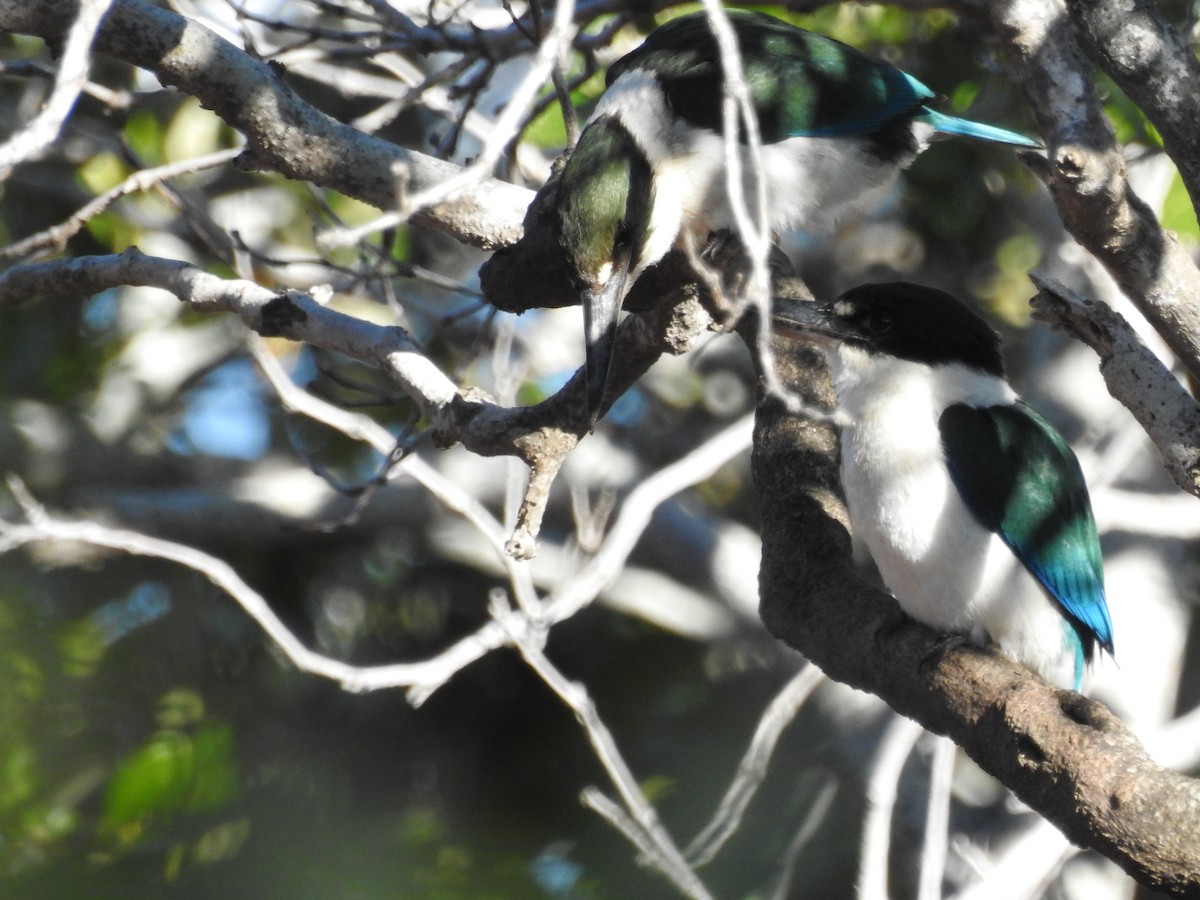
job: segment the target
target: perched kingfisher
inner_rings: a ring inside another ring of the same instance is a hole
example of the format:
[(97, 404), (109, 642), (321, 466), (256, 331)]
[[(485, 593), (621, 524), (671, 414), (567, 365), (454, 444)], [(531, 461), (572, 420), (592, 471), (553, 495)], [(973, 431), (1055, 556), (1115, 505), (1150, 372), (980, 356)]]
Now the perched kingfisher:
[(1044, 417), (1020, 399), (1005, 379), (999, 337), (985, 322), (952, 296), (931, 288), (905, 283), (859, 285), (831, 303), (775, 300), (773, 330), (826, 347), (831, 364), (841, 423), (841, 476), (853, 529), (868, 547), (888, 588), (911, 617), (942, 631), (968, 634), (976, 644), (992, 639), (1004, 652), (1056, 683), (1080, 687), (1085, 663), (1091, 663), (1096, 645), (1113, 655), (1112, 625), (1106, 604), (1100, 548), (1087, 490), (1078, 461), (1066, 441)]
[[(640, 273), (663, 258), (686, 230), (699, 240), (734, 223), (727, 191), (722, 109), (724, 75), (719, 49), (704, 12), (676, 18), (653, 31), (642, 44), (610, 67), (602, 95), (559, 179), (554, 221), (572, 279), (580, 292), (585, 316), (588, 402), (592, 422), (597, 418), (611, 363), (616, 324), (624, 297)], [(928, 106), (937, 96), (918, 80), (889, 64), (832, 39), (809, 32), (762, 13), (730, 10), (728, 15), (740, 48), (744, 73), (758, 120), (771, 229), (776, 232), (799, 228), (816, 232), (830, 228), (845, 214), (880, 202), (897, 176), (938, 132), (1033, 148), (1039, 143), (1009, 131), (942, 114)], [(743, 147), (742, 167), (748, 197), (754, 197), (751, 159)]]

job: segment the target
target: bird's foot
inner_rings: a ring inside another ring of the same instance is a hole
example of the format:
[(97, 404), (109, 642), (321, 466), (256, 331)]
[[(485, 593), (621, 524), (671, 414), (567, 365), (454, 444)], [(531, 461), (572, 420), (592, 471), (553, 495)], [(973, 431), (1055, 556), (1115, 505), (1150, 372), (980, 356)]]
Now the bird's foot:
[(954, 650), (971, 644), (971, 639), (966, 633), (949, 633), (941, 636), (923, 657), (918, 667), (921, 673), (931, 673), (948, 653)]

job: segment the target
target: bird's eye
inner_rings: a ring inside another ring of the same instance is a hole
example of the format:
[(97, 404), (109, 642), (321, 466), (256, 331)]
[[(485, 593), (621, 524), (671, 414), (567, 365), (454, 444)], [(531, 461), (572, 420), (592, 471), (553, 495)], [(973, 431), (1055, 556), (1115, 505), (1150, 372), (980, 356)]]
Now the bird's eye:
[(862, 324), (865, 330), (872, 334), (882, 334), (886, 333), (892, 329), (894, 322), (893, 316), (889, 311), (877, 310), (868, 313), (863, 319)]

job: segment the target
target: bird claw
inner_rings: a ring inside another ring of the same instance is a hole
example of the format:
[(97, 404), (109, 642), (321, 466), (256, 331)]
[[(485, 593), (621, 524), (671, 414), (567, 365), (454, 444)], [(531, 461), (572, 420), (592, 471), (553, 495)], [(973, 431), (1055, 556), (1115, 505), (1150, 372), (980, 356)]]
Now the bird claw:
[(931, 674), (944, 658), (951, 651), (971, 644), (968, 635), (959, 633), (951, 633), (942, 635), (922, 658), (918, 666), (918, 672)]
[[(947, 633), (940, 636), (918, 664), (918, 669), (922, 674), (931, 673), (950, 651), (971, 644), (969, 635), (958, 633)], [(889, 611), (876, 628), (873, 639), (877, 647), (893, 636), (901, 629), (914, 621), (899, 607)]]

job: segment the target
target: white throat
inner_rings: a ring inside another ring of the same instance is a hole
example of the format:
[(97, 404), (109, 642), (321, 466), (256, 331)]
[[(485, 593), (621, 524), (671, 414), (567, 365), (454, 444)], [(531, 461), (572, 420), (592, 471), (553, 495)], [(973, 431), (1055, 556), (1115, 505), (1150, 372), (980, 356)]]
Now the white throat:
[[(984, 407), (1014, 402), (1018, 397), (1005, 380), (958, 363), (933, 366), (868, 352), (858, 347), (842, 343), (828, 352), (840, 409), (851, 420), (881, 416), (898, 421), (908, 416), (914, 421), (930, 420), (936, 430), (936, 420), (946, 406), (956, 403)], [(902, 438), (905, 432), (901, 428), (895, 437)]]

